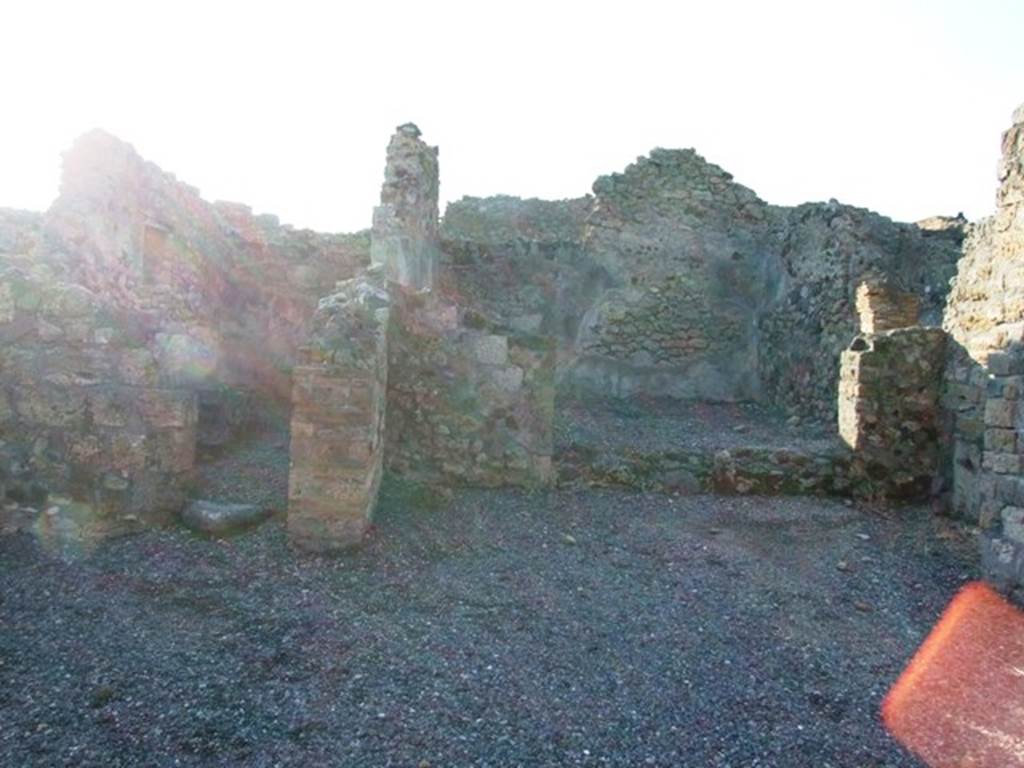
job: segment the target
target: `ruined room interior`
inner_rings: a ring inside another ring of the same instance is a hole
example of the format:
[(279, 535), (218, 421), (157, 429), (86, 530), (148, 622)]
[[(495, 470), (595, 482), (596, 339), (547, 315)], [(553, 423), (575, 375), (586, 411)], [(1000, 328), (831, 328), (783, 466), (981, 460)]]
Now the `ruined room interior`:
[[(623, 656), (603, 657), (602, 635), (509, 554), (517, 545), (556, 550), (573, 559), (574, 593), (609, 624), (630, 620), (601, 607), (602, 595), (633, 588), (653, 600), (673, 594), (692, 606), (723, 589), (721, 581), (689, 582), (686, 565), (693, 557), (746, 581), (775, 568), (801, 579), (863, 581), (833, 589), (773, 663), (803, 664), (852, 613), (880, 643), (863, 658), (895, 678), (954, 583), (984, 580), (1014, 601), (1024, 585), (1024, 299), (1024, 108), (1003, 136), (995, 212), (980, 222), (945, 216), (908, 224), (836, 202), (773, 206), (693, 150), (655, 149), (572, 200), (466, 197), (439, 211), (440, 157), (413, 123), (398, 126), (387, 144), (380, 200), (365, 231), (330, 235), (290, 227), (240, 204), (211, 202), (114, 136), (98, 131), (80, 137), (64, 155), (60, 195), (45, 213), (0, 209), (0, 544), (8, 561), (47, 572), (89, 566), (94, 581), (117, 550), (131, 558), (136, 601), (149, 597), (186, 621), (197, 611), (231, 638), (234, 612), (261, 610), (225, 605), (194, 574), (241, 592), (244, 580), (288, 582), (299, 604), (345, 591), (345, 578), (364, 580), (355, 610), (374, 634), (419, 578), (454, 579), (451, 562), (464, 550), (494, 549), (494, 572), (478, 571), (485, 596), (442, 596), (455, 629), (477, 637), (506, 592), (533, 596), (509, 611), (556, 611), (555, 645), (591, 649), (616, 676), (643, 675)], [(352, 701), (352, 669), (375, 662), (331, 643), (362, 642), (335, 612), (310, 608), (304, 618), (278, 618), (266, 635), (285, 639), (276, 652), (246, 648), (247, 667), (324, 679), (337, 696)], [(177, 743), (188, 754), (246, 762), (260, 736), (222, 733), (211, 714)], [(855, 696), (829, 697), (834, 667), (801, 694), (807, 716), (830, 718), (840, 736), (848, 720), (873, 716)], [(140, 722), (110, 670), (80, 685), (90, 716)], [(283, 729), (282, 755), (301, 749), (306, 732), (337, 727), (322, 702), (305, 703)], [(613, 573), (631, 547), (662, 564), (626, 586)], [(521, 701), (545, 701), (567, 722), (549, 737), (574, 743), (573, 714), (525, 681)], [(673, 508), (695, 528), (657, 540), (632, 529), (645, 514), (668, 531)], [(852, 736), (839, 753), (883, 761), (889, 742)], [(0, 710), (18, 700), (16, 663), (0, 666)], [(722, 632), (745, 598), (725, 597), (708, 631)], [(777, 612), (802, 599), (795, 582), (784, 589), (766, 582)], [(44, 603), (8, 590), (11, 611), (44, 611)], [(893, 652), (883, 623), (916, 622)], [(673, 631), (661, 613), (630, 642)], [(898, 582), (904, 598), (888, 607), (877, 580)], [(888, 710), (895, 733), (909, 698)], [(278, 714), (259, 705), (254, 718), (280, 725)], [(125, 737), (128, 751), (148, 749), (142, 736)], [(409, 765), (434, 765), (410, 746)], [(501, 721), (501, 701), (479, 707)], [(419, 684), (430, 690), (427, 670), (411, 669)], [(384, 656), (393, 642), (365, 640)], [(673, 667), (658, 673), (685, 688)], [(30, 567), (37, 547), (51, 559)], [(740, 567), (722, 554), (739, 548)]]

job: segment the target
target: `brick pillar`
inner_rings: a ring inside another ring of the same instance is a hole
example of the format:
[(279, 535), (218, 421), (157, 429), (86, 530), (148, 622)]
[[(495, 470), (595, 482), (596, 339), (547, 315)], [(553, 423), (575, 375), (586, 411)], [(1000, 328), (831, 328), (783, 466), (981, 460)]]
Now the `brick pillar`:
[(856, 296), (856, 308), (859, 316), (860, 328), (863, 333), (877, 333), (917, 325), (920, 312), (920, 298), (915, 294), (900, 291), (887, 283), (879, 281), (865, 281), (859, 285)]
[(364, 276), (338, 284), (338, 292), (320, 301), (309, 343), (302, 350), (303, 364), (294, 369), (288, 525), (290, 539), (300, 547), (319, 551), (358, 545), (371, 522), (383, 471), (385, 418), (388, 374), (388, 331), (392, 285), (411, 295), (432, 292), (439, 260), (437, 149), (425, 145), (415, 124), (400, 125), (389, 144), (380, 204), (374, 211), (371, 245), (372, 266)]
[(380, 270), (371, 270), (367, 276), (339, 283), (339, 292), (320, 301), (310, 341), (302, 350), (303, 363), (293, 373), (288, 525), (290, 541), (304, 549), (318, 551), (346, 548), (360, 543), (373, 515), (382, 474), (387, 373), (387, 338), (388, 300)]

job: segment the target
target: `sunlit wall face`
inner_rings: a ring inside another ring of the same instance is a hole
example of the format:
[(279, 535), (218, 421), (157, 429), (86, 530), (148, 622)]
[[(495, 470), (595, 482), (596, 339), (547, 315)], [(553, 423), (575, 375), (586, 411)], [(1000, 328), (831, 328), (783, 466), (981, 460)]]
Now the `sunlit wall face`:
[(892, 735), (932, 768), (1007, 768), (1024, 765), (1024, 613), (1004, 600), (988, 586), (977, 582), (964, 588), (954, 599), (884, 701), (882, 712), (883, 722)]
[(1024, 58), (1018, 54), (1024, 4), (1008, 2), (726, 3), (504, 3), (217, 3), (41, 2), (6, 3), (3, 12), (4, 119), (0, 123), (0, 205), (43, 209), (56, 195), (59, 152), (85, 130), (99, 126), (135, 144), (142, 155), (200, 187), (208, 198), (242, 200), (300, 226), (349, 231), (367, 226), (381, 180), (381, 140), (399, 123), (415, 119), (443, 149), (445, 169), (442, 202), (470, 194), (504, 193), (555, 198), (583, 195), (596, 176), (621, 167), (655, 146), (693, 146), (770, 201), (783, 204), (835, 198), (906, 220), (962, 210), (974, 218), (991, 210), (996, 136), (1024, 90)]

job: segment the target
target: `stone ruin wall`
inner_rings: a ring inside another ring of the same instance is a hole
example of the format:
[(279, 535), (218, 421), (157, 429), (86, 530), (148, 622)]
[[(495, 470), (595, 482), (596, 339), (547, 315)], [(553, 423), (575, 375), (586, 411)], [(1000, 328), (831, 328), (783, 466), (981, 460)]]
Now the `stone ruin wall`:
[(145, 318), (160, 354), (161, 367), (183, 383), (211, 393), (228, 386), (253, 391), (284, 404), (288, 398), (288, 371), (320, 296), (330, 292), (336, 280), (351, 277), (369, 262), (367, 236), (324, 235), (280, 226), (274, 216), (254, 216), (245, 205), (205, 202), (197, 191), (143, 160), (129, 145), (99, 131), (81, 137), (65, 156), (61, 193), (45, 217), (43, 250), (68, 271), (69, 278), (100, 294), (116, 305), (132, 308)]
[(570, 395), (659, 396), (730, 401), (755, 399), (819, 422), (834, 423), (840, 354), (858, 330), (854, 293), (863, 280), (884, 277), (920, 298), (924, 323), (938, 325), (959, 252), (963, 220), (937, 218), (926, 225), (899, 224), (869, 211), (831, 202), (789, 208), (770, 206), (691, 150), (656, 150), (621, 173), (601, 178), (594, 185), (594, 196), (564, 201), (468, 198), (448, 206), (441, 228), (448, 292), (483, 306), (504, 327), (552, 335), (557, 342), (559, 392)]
[(292, 456), (288, 525), (292, 540), (305, 548), (332, 549), (356, 545), (371, 522), (383, 469), (427, 484), (540, 485), (552, 481), (552, 426), (554, 402), (554, 347), (548, 339), (527, 334), (501, 334), (488, 327), (487, 307), (459, 304), (467, 298), (446, 293), (440, 286), (446, 285), (438, 228), (438, 151), (423, 142), (415, 125), (400, 125), (388, 146), (385, 178), (371, 236), (372, 270), (365, 276), (339, 285), (339, 291), (319, 302), (311, 341), (303, 348), (304, 364), (296, 369), (293, 385)]
[[(326, 412), (319, 427), (311, 391), (354, 374), (324, 359), (342, 348), (336, 317), (350, 317), (370, 282), (384, 280), (388, 319), (370, 333), (373, 385), (383, 395), (352, 404), (364, 412), (359, 429), (377, 437), (357, 470), (373, 478), (353, 499), (368, 521), (382, 466), (430, 482), (540, 484), (551, 481), (551, 417), (556, 385), (565, 394), (756, 400), (817, 420), (834, 419), (841, 353), (857, 330), (855, 289), (865, 281), (883, 280), (916, 297), (920, 321), (933, 326), (944, 304), (963, 232), (963, 220), (938, 218), (917, 227), (837, 203), (771, 207), (690, 150), (656, 150), (622, 172), (595, 182), (594, 195), (563, 201), (467, 198), (451, 206), (438, 226), (436, 149), (425, 146), (414, 125), (400, 126), (390, 145), (380, 204), (371, 235), (321, 235), (280, 226), (273, 217), (253, 216), (244, 206), (203, 202), (198, 193), (140, 158), (129, 146), (99, 132), (83, 137), (66, 156), (61, 195), (47, 214), (0, 211), (0, 301), (8, 343), (0, 354), (7, 421), (3, 472), (6, 484), (17, 474), (22, 494), (73, 487), (72, 477), (101, 476), (123, 499), (113, 505), (135, 510), (150, 480), (114, 480), (132, 475), (112, 458), (124, 454), (118, 430), (139, 446), (146, 465), (172, 474), (165, 485), (179, 493), (186, 485), (196, 440), (203, 441), (204, 410), (224, 410), (223, 392), (252, 391), (285, 407), (296, 406), (298, 453), (321, 465), (320, 477), (350, 445), (325, 436), (339, 415)], [(1016, 303), (1014, 258), (1020, 248), (1019, 124), (1006, 137), (998, 214), (972, 228), (944, 322), (954, 341), (945, 402), (956, 412), (950, 478), (956, 507), (985, 521), (999, 518), (1019, 449), (989, 400), (1013, 401), (1022, 320)], [(80, 403), (60, 426), (33, 401)], [(103, 398), (117, 399), (125, 424), (102, 424)], [(91, 452), (56, 434), (96, 437), (103, 449)], [(302, 451), (301, 435), (322, 437), (324, 451)], [(32, 382), (56, 377), (64, 391)], [(312, 483), (312, 495), (343, 492)], [(97, 471), (81, 456), (105, 456)], [(984, 373), (991, 352), (1000, 363)], [(335, 285), (338, 280), (363, 275), (356, 283)]]
[(485, 486), (519, 485), (532, 487), (552, 482), (555, 349), (550, 337), (464, 325), (464, 309), (426, 297), (408, 296), (396, 303), (389, 362), (388, 467), (398, 473), (423, 482)]
[(950, 279), (955, 272), (963, 223), (962, 218), (939, 218), (935, 229), (895, 221), (866, 210), (831, 202), (778, 209), (783, 218), (777, 225), (776, 248), (779, 280), (766, 310), (759, 319), (759, 369), (767, 400), (800, 417), (828, 424), (835, 424), (840, 355), (859, 330), (855, 293), (865, 281), (885, 280), (902, 291), (915, 295), (921, 302), (920, 322), (928, 326), (939, 326)]
[(754, 317), (763, 300), (765, 233), (758, 223), (764, 220), (765, 206), (753, 192), (733, 182), (731, 176), (690, 150), (658, 150), (627, 167), (623, 173), (600, 177), (593, 185), (594, 202), (585, 224), (584, 246), (589, 256), (609, 274), (609, 284), (585, 314), (577, 338), (577, 357), (567, 380), (576, 391), (611, 394), (615, 396), (662, 395), (688, 399), (737, 401), (755, 399), (761, 394), (756, 372)]
[(448, 205), (441, 226), (441, 253), (440, 290), (458, 305), (471, 308), (465, 319), (467, 326), (488, 326), (499, 332), (547, 336), (555, 341), (560, 371), (568, 368), (576, 357), (575, 342), (581, 320), (600, 289), (609, 282), (605, 271), (588, 257), (582, 245), (584, 219), (593, 201), (588, 197), (562, 201), (526, 200), (510, 197), (466, 198)]
[(356, 273), (369, 261), (368, 235), (323, 235), (279, 226), (273, 217), (252, 215), (245, 206), (207, 203), (191, 188), (142, 160), (129, 145), (96, 131), (81, 138), (65, 156), (60, 196), (44, 215), (0, 210), (0, 418), (0, 481), (11, 496), (35, 504), (66, 495), (87, 503), (111, 518), (163, 517), (180, 507), (189, 486), (196, 445), (228, 440), (232, 429), (270, 407), (289, 408), (290, 371), (318, 301), (338, 280)]
[(883, 284), (864, 282), (856, 292), (861, 332), (841, 355), (838, 397), (839, 434), (851, 451), (851, 475), (860, 494), (885, 499), (912, 500), (926, 499), (934, 493), (939, 464), (943, 422), (941, 404), (947, 337), (941, 328), (917, 326), (919, 298)]
[(413, 124), (398, 126), (387, 147), (384, 182), (378, 206), (374, 209), (371, 245), (371, 258), (374, 264), (384, 266), (387, 281), (413, 291), (430, 291), (434, 289), (439, 258), (438, 223), (439, 168), (437, 148), (426, 145), (420, 138), (420, 130)]
[(52, 267), (36, 256), (42, 219), (37, 217), (29, 230), (11, 228), (11, 214), (2, 213), (0, 222), (0, 498), (36, 506), (75, 499), (103, 516), (123, 523), (164, 521), (181, 507), (192, 467), (196, 443), (196, 396), (161, 379), (156, 362), (134, 314), (105, 305), (101, 297), (83, 286), (63, 280)]
[(431, 483), (468, 483), (477, 485), (544, 484), (552, 478), (553, 356), (549, 338), (508, 328), (491, 319), (492, 308), (476, 301), (474, 296), (447, 291), (455, 283), (448, 274), (452, 263), (439, 234), (437, 149), (423, 142), (415, 125), (400, 126), (389, 143), (381, 203), (373, 215), (372, 254), (388, 276), (392, 311), (389, 339), (386, 463), (396, 473)]
[(944, 322), (953, 342), (947, 373), (946, 405), (951, 415), (951, 438), (949, 472), (954, 512), (978, 523), (985, 530), (983, 551), (989, 576), (1005, 586), (1024, 584), (1024, 440), (1024, 232), (1024, 105), (1014, 112), (1012, 127), (1003, 134), (995, 214), (970, 227), (949, 300)]
[[(835, 419), (840, 353), (857, 330), (855, 289), (865, 278), (877, 276), (915, 292), (925, 320), (936, 321), (958, 245), (959, 221), (944, 222), (938, 234), (834, 203), (789, 209), (770, 206), (690, 150), (657, 150), (622, 173), (597, 180), (593, 196), (563, 201), (468, 198), (451, 205), (437, 228), (438, 150), (423, 143), (415, 125), (399, 126), (389, 145), (381, 204), (375, 211), (370, 254), (387, 281), (387, 401), (383, 415), (384, 466), (392, 472), (429, 483), (486, 485), (543, 484), (551, 481), (555, 386), (568, 395), (763, 401), (821, 420)], [(837, 456), (835, 476), (843, 487), (884, 489), (848, 456)], [(350, 511), (366, 524), (372, 514), (373, 500), (360, 496)], [(920, 341), (936, 335), (926, 332), (913, 337), (929, 350), (921, 367), (929, 369), (940, 348)]]

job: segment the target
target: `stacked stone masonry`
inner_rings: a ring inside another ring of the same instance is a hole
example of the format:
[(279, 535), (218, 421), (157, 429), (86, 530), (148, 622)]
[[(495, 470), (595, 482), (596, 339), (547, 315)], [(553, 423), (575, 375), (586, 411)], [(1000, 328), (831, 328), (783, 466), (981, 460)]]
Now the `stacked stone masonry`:
[(869, 334), (877, 333), (916, 325), (920, 314), (921, 299), (913, 294), (897, 290), (883, 282), (864, 281), (857, 290), (856, 299), (856, 309), (859, 317), (861, 332)]
[(437, 148), (428, 147), (420, 138), (420, 130), (414, 124), (405, 124), (397, 129), (388, 146), (385, 175), (380, 204), (373, 213), (372, 263), (384, 266), (389, 281), (416, 290), (431, 290), (434, 285), (438, 260), (438, 171)]
[(943, 329), (912, 327), (859, 335), (842, 355), (838, 402), (840, 435), (853, 452), (851, 473), (869, 493), (883, 498), (912, 499), (926, 498), (932, 490), (938, 470), (942, 423), (940, 408), (946, 339)]
[(61, 281), (51, 268), (29, 255), (7, 255), (0, 275), (0, 495), (8, 499), (40, 507), (58, 498), (73, 498), (88, 505), (101, 518), (154, 523), (164, 521), (181, 506), (192, 469), (196, 440), (197, 405), (195, 393), (162, 380), (155, 357), (131, 313), (114, 311), (86, 287)]
[(979, 524), (983, 529), (983, 555), (989, 577), (1006, 588), (1019, 588), (1024, 582), (1024, 536), (1021, 529), (1019, 509), (1024, 507), (1024, 481), (1022, 461), (1020, 390), (1024, 365), (1024, 105), (1014, 113), (1012, 127), (1003, 134), (995, 214), (970, 227), (949, 299), (944, 323), (954, 343), (947, 370), (946, 404), (950, 414), (952, 438), (948, 475), (953, 488), (953, 511)]
[(61, 194), (45, 216), (41, 257), (57, 265), (70, 279), (103, 296), (105, 302), (137, 311), (157, 346), (162, 370), (182, 384), (198, 389), (224, 387), (247, 389), (286, 403), (289, 389), (288, 371), (305, 336), (319, 297), (331, 292), (337, 280), (355, 276), (370, 261), (368, 236), (323, 235), (279, 225), (274, 216), (254, 216), (245, 205), (205, 202), (195, 190), (139, 157), (132, 147), (106, 134), (94, 131), (78, 140), (64, 158)]
[[(906, 225), (834, 201), (787, 208), (769, 205), (692, 150), (655, 150), (621, 172), (597, 179), (590, 195), (564, 201), (465, 198), (438, 217), (438, 153), (411, 123), (398, 127), (388, 147), (385, 177), (371, 232), (333, 236), (292, 229), (237, 204), (208, 203), (193, 189), (140, 158), (131, 147), (101, 132), (88, 133), (65, 155), (61, 194), (46, 214), (0, 210), (0, 423), (0, 477), (5, 495), (44, 502), (47, 495), (73, 494), (118, 516), (137, 517), (177, 507), (189, 485), (196, 444), (225, 444), (235, 426), (268, 404), (291, 411), (293, 467), (288, 528), (301, 546), (325, 548), (358, 540), (371, 519), (376, 489), (385, 470), (430, 482), (534, 485), (552, 482), (552, 424), (556, 395), (756, 402), (799, 420), (835, 425), (837, 411), (848, 451), (809, 458), (748, 457), (769, 488), (800, 490), (779, 479), (794, 465), (812, 491), (920, 497), (947, 490), (954, 510), (983, 524), (1004, 553), (1013, 546), (1022, 472), (1018, 404), (1024, 336), (1024, 111), (1003, 138), (996, 214), (974, 225), (946, 216)], [(714, 490), (749, 490), (737, 455), (686, 458)]]
[[(439, 277), (438, 188), (437, 149), (424, 144), (415, 125), (399, 126), (389, 145), (380, 205), (375, 211), (370, 250), (381, 284), (372, 291), (361, 282), (344, 286), (343, 292), (322, 301), (310, 350), (330, 350), (330, 360), (296, 368), (293, 392), (292, 455), (289, 525), (293, 540), (308, 548), (342, 547), (357, 541), (370, 521), (383, 467), (422, 482), (488, 485), (539, 485), (552, 481), (552, 426), (554, 402), (554, 347), (550, 339), (529, 334), (497, 332), (485, 306), (462, 306), (436, 284), (452, 285)], [(389, 307), (387, 319), (368, 320), (368, 309), (355, 294)], [(351, 346), (355, 357), (340, 367), (336, 358)], [(368, 446), (365, 442), (367, 432), (375, 437)]]
[(878, 490), (861, 475), (855, 475), (851, 452), (840, 445), (814, 446), (812, 451), (756, 445), (746, 447), (715, 450), (636, 450), (624, 452), (606, 451), (602, 452), (576, 447), (558, 454), (558, 481), (564, 486), (610, 487), (675, 494), (712, 493), (732, 495), (761, 495), (870, 496)]
[(0, 484), (8, 499), (41, 507), (66, 497), (82, 503), (103, 520), (162, 521), (180, 509), (192, 483), (196, 444), (225, 442), (232, 428), (273, 408), (288, 408), (291, 369), (319, 300), (337, 281), (363, 270), (370, 259), (368, 235), (324, 235), (279, 225), (273, 216), (255, 216), (244, 205), (206, 203), (195, 190), (142, 159), (130, 146), (100, 131), (82, 136), (65, 155), (60, 195), (45, 214), (0, 210)]
[(443, 282), (461, 304), (487, 308), (490, 317), (507, 327), (553, 335), (558, 352), (556, 376), (561, 394), (635, 397), (656, 396), (731, 401), (755, 399), (823, 423), (834, 423), (840, 354), (858, 330), (855, 289), (866, 279), (882, 280), (918, 297), (922, 310), (913, 320), (937, 326), (960, 248), (963, 219), (938, 217), (921, 226), (895, 223), (877, 214), (833, 202), (786, 208), (769, 205), (691, 150), (656, 150), (624, 171), (597, 180), (592, 196), (563, 201), (468, 198), (449, 205), (441, 225)]
[(368, 275), (339, 284), (339, 291), (320, 302), (310, 343), (302, 349), (303, 363), (294, 369), (291, 427), (291, 464), (289, 482), (288, 530), (291, 541), (306, 550), (327, 550), (359, 544), (371, 521), (383, 472), (385, 412), (388, 370), (387, 350), (388, 298), (380, 269), (373, 269)]
[(404, 296), (397, 301), (390, 348), (388, 466), (395, 471), (424, 482), (492, 486), (509, 485), (538, 486), (552, 482), (552, 427), (554, 408), (554, 345), (550, 338), (523, 333), (501, 334), (485, 327), (467, 327), (460, 319), (457, 307), (438, 298)]

